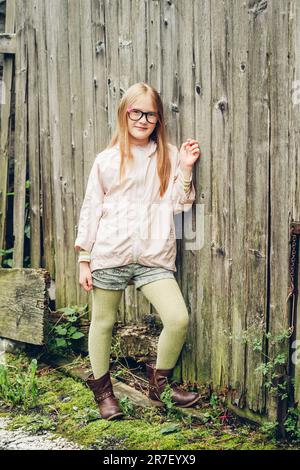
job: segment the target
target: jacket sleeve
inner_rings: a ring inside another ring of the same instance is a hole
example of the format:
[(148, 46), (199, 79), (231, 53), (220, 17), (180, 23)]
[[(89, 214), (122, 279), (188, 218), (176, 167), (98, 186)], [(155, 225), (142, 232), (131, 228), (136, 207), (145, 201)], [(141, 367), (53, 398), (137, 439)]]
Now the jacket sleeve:
[(103, 200), (104, 194), (103, 184), (102, 184), (99, 166), (99, 160), (96, 158), (91, 169), (88, 180), (85, 194), (80, 213), (79, 219), (77, 236), (74, 247), (76, 251), (80, 251), (82, 249), (90, 253), (95, 242), (98, 226), (102, 213)]
[(180, 157), (179, 151), (176, 147), (176, 165), (174, 178), (172, 191), (173, 211), (174, 215), (182, 212), (186, 212), (190, 210), (195, 199), (195, 188), (192, 179), (192, 174), (188, 185), (187, 182), (184, 178), (180, 168)]

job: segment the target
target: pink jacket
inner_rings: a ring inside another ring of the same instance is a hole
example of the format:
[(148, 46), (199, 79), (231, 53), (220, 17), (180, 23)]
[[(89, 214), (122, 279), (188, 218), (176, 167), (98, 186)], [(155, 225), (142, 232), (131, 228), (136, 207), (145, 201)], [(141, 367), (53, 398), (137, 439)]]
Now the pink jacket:
[(168, 187), (162, 199), (159, 195), (160, 182), (156, 170), (156, 143), (150, 139), (148, 146), (132, 146), (132, 151), (134, 158), (134, 165), (127, 164), (126, 173), (123, 184), (119, 184), (119, 170), (120, 158), (119, 145), (104, 150), (97, 155), (90, 172), (87, 184), (86, 191), (79, 217), (78, 231), (74, 246), (77, 251), (82, 249), (91, 253), (90, 268), (92, 272), (97, 269), (120, 266), (132, 263), (138, 263), (148, 266), (164, 267), (176, 272), (175, 260), (176, 256), (176, 240), (174, 215), (183, 212), (190, 210), (195, 199), (195, 190), (192, 180), (186, 193), (182, 181), (182, 173), (179, 167), (179, 152), (176, 146), (169, 143), (171, 162), (171, 173)]

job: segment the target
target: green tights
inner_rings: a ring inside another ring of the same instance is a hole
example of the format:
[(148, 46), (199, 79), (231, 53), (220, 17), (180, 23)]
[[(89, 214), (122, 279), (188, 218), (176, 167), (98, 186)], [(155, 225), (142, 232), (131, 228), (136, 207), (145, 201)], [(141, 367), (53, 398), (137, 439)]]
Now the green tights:
[[(189, 322), (189, 317), (185, 302), (178, 284), (175, 279), (166, 278), (150, 282), (139, 289), (149, 301), (153, 305), (160, 316), (163, 324), (163, 328), (158, 341), (158, 345), (156, 367), (159, 369), (171, 369), (175, 367), (183, 345), (185, 341)], [(92, 315), (89, 332), (88, 342), (89, 356), (93, 373), (95, 379), (102, 377), (109, 369), (109, 362), (112, 339), (112, 330), (117, 318), (117, 313), (123, 290), (111, 290), (93, 287), (92, 292)]]

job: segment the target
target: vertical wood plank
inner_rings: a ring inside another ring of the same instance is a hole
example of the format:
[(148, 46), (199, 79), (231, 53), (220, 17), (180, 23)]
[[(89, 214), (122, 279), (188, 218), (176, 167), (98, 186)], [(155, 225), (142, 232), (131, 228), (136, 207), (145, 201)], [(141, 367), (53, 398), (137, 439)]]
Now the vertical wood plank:
[(120, 98), (127, 88), (133, 84), (133, 52), (132, 29), (132, 0), (119, 0), (119, 14), (118, 18), (119, 24), (119, 36), (118, 40), (119, 54), (119, 69), (120, 87), (120, 91), (122, 91), (122, 95), (120, 92)]
[(26, 41), (28, 49), (28, 62), (27, 85), (28, 107), (28, 166), (30, 187), (29, 191), (30, 195), (30, 268), (37, 268), (41, 266), (41, 235), (40, 212), (40, 165), (39, 132), (40, 123), (39, 120), (39, 94), (37, 93), (38, 85), (38, 63), (37, 38), (36, 29), (38, 26), (37, 9), (36, 0), (28, 0), (27, 2), (29, 21), (27, 30)]
[(92, 0), (92, 30), (93, 52), (93, 65), (94, 87), (95, 124), (95, 132), (94, 134), (95, 144), (94, 144), (96, 153), (101, 152), (107, 145), (109, 140), (108, 115), (107, 85), (106, 54), (106, 40), (105, 31), (106, 27), (104, 1), (102, 0)]
[(55, 236), (54, 240), (55, 260), (55, 265), (56, 299), (56, 306), (65, 306), (65, 293), (66, 289), (65, 274), (66, 267), (64, 253), (64, 229), (63, 198), (62, 179), (63, 179), (61, 162), (62, 148), (61, 123), (59, 100), (60, 98), (58, 87), (59, 76), (59, 58), (58, 54), (59, 46), (59, 21), (52, 21), (52, 18), (60, 18), (62, 13), (61, 10), (63, 4), (59, 0), (55, 0), (50, 2), (45, 2), (46, 25), (47, 57), (47, 65), (49, 96), (49, 112), (50, 134), (52, 177), (51, 181), (53, 198), (53, 211)]
[(264, 360), (263, 351), (260, 355), (253, 348), (253, 340), (262, 341), (267, 328), (267, 315), (268, 263), (269, 238), (268, 233), (270, 220), (268, 216), (269, 210), (269, 196), (270, 187), (269, 174), (270, 168), (269, 129), (270, 117), (268, 88), (269, 80), (267, 22), (268, 8), (259, 11), (249, 2), (248, 6), (249, 30), (249, 70), (248, 105), (248, 123), (249, 133), (247, 159), (247, 175), (246, 188), (247, 192), (246, 207), (246, 235), (245, 243), (247, 268), (245, 289), (247, 294), (246, 311), (246, 323), (247, 335), (250, 340), (247, 345), (246, 352), (246, 371), (247, 407), (255, 413), (263, 413), (265, 406), (265, 395), (263, 371), (255, 372)]
[(53, 199), (52, 168), (52, 156), (50, 142), (49, 102), (50, 99), (48, 85), (48, 56), (46, 30), (46, 23), (47, 19), (45, 9), (45, 2), (37, 0), (35, 0), (34, 7), (36, 10), (36, 43), (38, 59), (37, 58), (38, 75), (37, 79), (38, 97), (39, 135), (39, 146), (40, 158), (39, 162), (40, 180), (40, 194), (42, 234), (42, 242), (43, 252), (41, 258), (41, 266), (45, 268), (50, 273), (52, 278), (55, 278), (54, 244), (55, 237)]
[[(271, 223), (269, 227), (270, 245), (270, 289), (268, 301), (269, 315), (268, 323), (272, 341), (268, 343), (267, 355), (274, 360), (278, 354), (284, 353), (288, 360), (288, 342), (279, 343), (276, 338), (289, 328), (289, 314), (286, 302), (287, 292), (287, 287), (289, 283), (289, 232), (290, 212), (292, 208), (290, 204), (289, 175), (290, 177), (289, 126), (290, 93), (289, 84), (289, 64), (288, 60), (289, 50), (289, 2), (279, 0), (268, 5), (268, 37), (270, 78), (269, 82), (270, 102), (270, 216)], [(267, 405), (270, 418), (281, 420), (280, 415), (285, 402), (278, 396), (267, 393)], [(276, 370), (280, 374), (285, 371)]]
[(164, 105), (166, 127), (170, 141), (178, 147), (180, 138), (179, 131), (179, 92), (180, 84), (179, 80), (178, 59), (179, 42), (178, 37), (178, 23), (177, 12), (175, 3), (165, 0), (161, 3), (163, 8), (161, 14), (162, 27), (161, 39), (162, 63), (161, 65), (163, 77), (168, 77), (164, 82), (164, 88), (162, 98)]
[(230, 301), (231, 251), (230, 189), (229, 184), (231, 172), (231, 133), (232, 129), (231, 112), (231, 65), (228, 61), (228, 54), (231, 48), (232, 32), (231, 3), (214, 1), (211, 4), (211, 62), (212, 112), (212, 174), (211, 178), (212, 216), (212, 228), (211, 237), (212, 259), (211, 268), (213, 275), (211, 325), (211, 380), (216, 387), (224, 388), (228, 383), (229, 366), (228, 345), (228, 337), (225, 331), (230, 321)]
[(108, 112), (108, 120), (109, 138), (111, 138), (113, 131), (116, 127), (116, 112), (120, 97), (120, 84), (119, 61), (119, 32), (118, 28), (119, 6), (119, 2), (115, 2), (114, 0), (105, 0), (105, 26), (106, 48), (107, 87), (106, 88), (107, 92)]
[(131, 7), (132, 15), (134, 15), (134, 21), (131, 21), (132, 33), (133, 60), (132, 75), (132, 80), (135, 84), (135, 82), (146, 81), (147, 79), (148, 64), (147, 47), (148, 34), (147, 33), (147, 0), (132, 0)]
[(231, 289), (230, 293), (231, 299), (231, 323), (228, 327), (228, 332), (232, 338), (229, 344), (230, 349), (229, 353), (231, 366), (230, 371), (230, 398), (233, 405), (241, 408), (245, 407), (246, 389), (245, 372), (246, 346), (241, 340), (242, 335), (246, 328), (246, 314), (247, 293), (244, 288), (247, 279), (246, 250), (246, 239), (247, 235), (246, 224), (247, 214), (246, 210), (247, 188), (247, 152), (249, 135), (248, 124), (248, 105), (249, 67), (248, 56), (250, 44), (248, 38), (248, 8), (247, 3), (242, 4), (238, 0), (234, 0), (232, 12), (232, 50), (228, 59), (232, 64), (232, 143), (232, 171), (230, 183), (232, 190), (232, 194), (230, 210), (231, 214), (231, 250), (232, 254)]
[(161, 39), (161, 4), (163, 3), (156, 0), (152, 0), (151, 2), (147, 2), (147, 45), (148, 67), (147, 74), (146, 78), (148, 83), (155, 87), (160, 94), (162, 91), (161, 62), (161, 49), (160, 45)]
[[(299, 136), (300, 122), (300, 58), (299, 54), (300, 46), (300, 3), (296, 0), (291, 0), (290, 5), (288, 26), (289, 24), (289, 94), (288, 98), (289, 112), (289, 147), (288, 151), (289, 155), (289, 173), (288, 177), (289, 185), (289, 205), (288, 209), (290, 216), (293, 220), (300, 221), (300, 203), (299, 180), (300, 156), (300, 140)], [(299, 310), (300, 302), (298, 296), (298, 306), (296, 314), (296, 328), (292, 339), (299, 341), (293, 345), (291, 352), (292, 356), (291, 360), (294, 368), (294, 376), (295, 380), (294, 389), (294, 398), (296, 402), (300, 402), (300, 372), (299, 351), (300, 325), (300, 314)], [(299, 290), (300, 267), (299, 262), (298, 277), (298, 292)]]
[(196, 248), (191, 256), (195, 258), (195, 273), (192, 286), (187, 288), (193, 292), (194, 300), (194, 309), (191, 313), (191, 328), (193, 332), (191, 336), (192, 341), (189, 354), (190, 362), (195, 364), (195, 380), (204, 385), (209, 385), (211, 378), (211, 362), (210, 358), (212, 343), (211, 335), (212, 285), (213, 274), (211, 268), (211, 229), (212, 205), (210, 188), (211, 180), (211, 121), (211, 63), (210, 59), (211, 41), (210, 30), (211, 4), (209, 0), (202, 2), (194, 2), (194, 41), (194, 79), (193, 86), (194, 90), (195, 110), (194, 120), (195, 124), (194, 137), (199, 141), (201, 152), (200, 160), (196, 165), (194, 171), (194, 183), (196, 190), (196, 197), (195, 204), (197, 208), (193, 207), (193, 223), (192, 230), (196, 232)]
[[(195, 35), (194, 24), (194, 0), (189, 0), (185, 3), (177, 2), (178, 37), (180, 38), (178, 45), (179, 102), (180, 132), (178, 146), (179, 150), (182, 143), (188, 138), (194, 138), (196, 130), (195, 125), (195, 58), (194, 39)], [(179, 240), (179, 257), (180, 270), (178, 278), (190, 317), (189, 328), (185, 344), (182, 353), (184, 359), (183, 368), (183, 377), (189, 376), (193, 381), (195, 378), (196, 368), (191, 366), (197, 354), (195, 339), (196, 330), (194, 327), (197, 318), (196, 299), (195, 295), (197, 282), (196, 275), (197, 269), (195, 252), (189, 249), (188, 244), (187, 232), (192, 230), (193, 215), (193, 208), (189, 211), (176, 215), (176, 218), (181, 218), (182, 230), (182, 239)]]
[(27, 150), (27, 108), (28, 104), (27, 99), (27, 83), (28, 61), (26, 37), (26, 30), (28, 22), (28, 18), (27, 3), (17, 0), (16, 7), (16, 37), (17, 51), (15, 63), (16, 84), (15, 113), (15, 134), (17, 138), (15, 141), (14, 181), (14, 211), (13, 230), (14, 240), (13, 267), (23, 267), (24, 247), (24, 233), (25, 223), (24, 219), (25, 209), (25, 190), (26, 172)]
[[(69, 12), (68, 11), (68, 0), (61, 0), (59, 4), (60, 8), (58, 46), (58, 87), (61, 142), (61, 153), (59, 157), (61, 161), (61, 174), (58, 183), (61, 187), (62, 201), (63, 233), (62, 244), (59, 248), (63, 250), (59, 254), (64, 260), (65, 271), (64, 274), (64, 303), (67, 307), (72, 304), (73, 300), (76, 296), (77, 289), (74, 276), (76, 256), (73, 246), (74, 239), (73, 232), (70, 228), (75, 226), (74, 209), (74, 162), (71, 151), (71, 140), (70, 109), (71, 105), (70, 84), (70, 65), (68, 23)], [(85, 90), (85, 96), (87, 102), (88, 100), (88, 90)], [(93, 135), (91, 135), (91, 145), (93, 145)], [(87, 68), (91, 69), (90, 62)], [(88, 15), (89, 8), (86, 9)], [(83, 71), (85, 70), (83, 63)]]
[[(8, 166), (9, 144), (9, 133), (11, 104), (11, 91), (13, 80), (13, 56), (3, 56), (3, 72), (2, 79), (3, 83), (2, 98), (3, 101), (0, 106), (0, 248), (5, 250), (6, 218), (7, 197), (8, 177)], [(6, 3), (5, 28), (5, 32), (9, 32), (13, 33), (15, 30), (15, 13), (16, 5), (14, 0), (7, 0)], [(0, 263), (1, 265), (2, 256), (0, 253)]]
[[(77, 225), (85, 190), (84, 157), (85, 155), (83, 147), (83, 113), (82, 113), (84, 97), (82, 80), (81, 57), (81, 35), (78, 34), (81, 28), (80, 11), (80, 2), (68, 1), (68, 32), (70, 71), (70, 110), (71, 152), (73, 163), (74, 193), (74, 213), (75, 221), (72, 246), (74, 245), (77, 232)], [(91, 308), (91, 296), (80, 288), (77, 288), (77, 303), (82, 304), (89, 303)], [(79, 265), (76, 261), (74, 268), (74, 281), (78, 286), (79, 278)]]

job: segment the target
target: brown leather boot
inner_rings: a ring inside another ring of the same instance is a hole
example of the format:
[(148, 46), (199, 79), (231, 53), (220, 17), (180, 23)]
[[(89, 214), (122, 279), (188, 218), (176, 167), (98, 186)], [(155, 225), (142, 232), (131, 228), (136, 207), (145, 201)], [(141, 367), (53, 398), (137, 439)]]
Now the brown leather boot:
[(167, 384), (169, 383), (172, 389), (171, 397), (174, 405), (183, 408), (192, 406), (200, 400), (200, 395), (196, 392), (189, 392), (181, 389), (177, 386), (175, 382), (168, 382), (168, 378), (171, 378), (173, 369), (164, 370), (160, 369), (156, 369), (155, 365), (152, 362), (146, 365), (147, 375), (149, 379), (149, 390), (148, 397), (152, 400), (156, 402), (162, 402), (160, 396), (164, 390)]
[(95, 400), (98, 405), (101, 417), (108, 420), (117, 418), (118, 419), (125, 414), (120, 410), (118, 401), (114, 394), (110, 376), (110, 371), (109, 371), (101, 377), (97, 379), (95, 379), (92, 372), (87, 378), (86, 383), (89, 388), (93, 391)]

